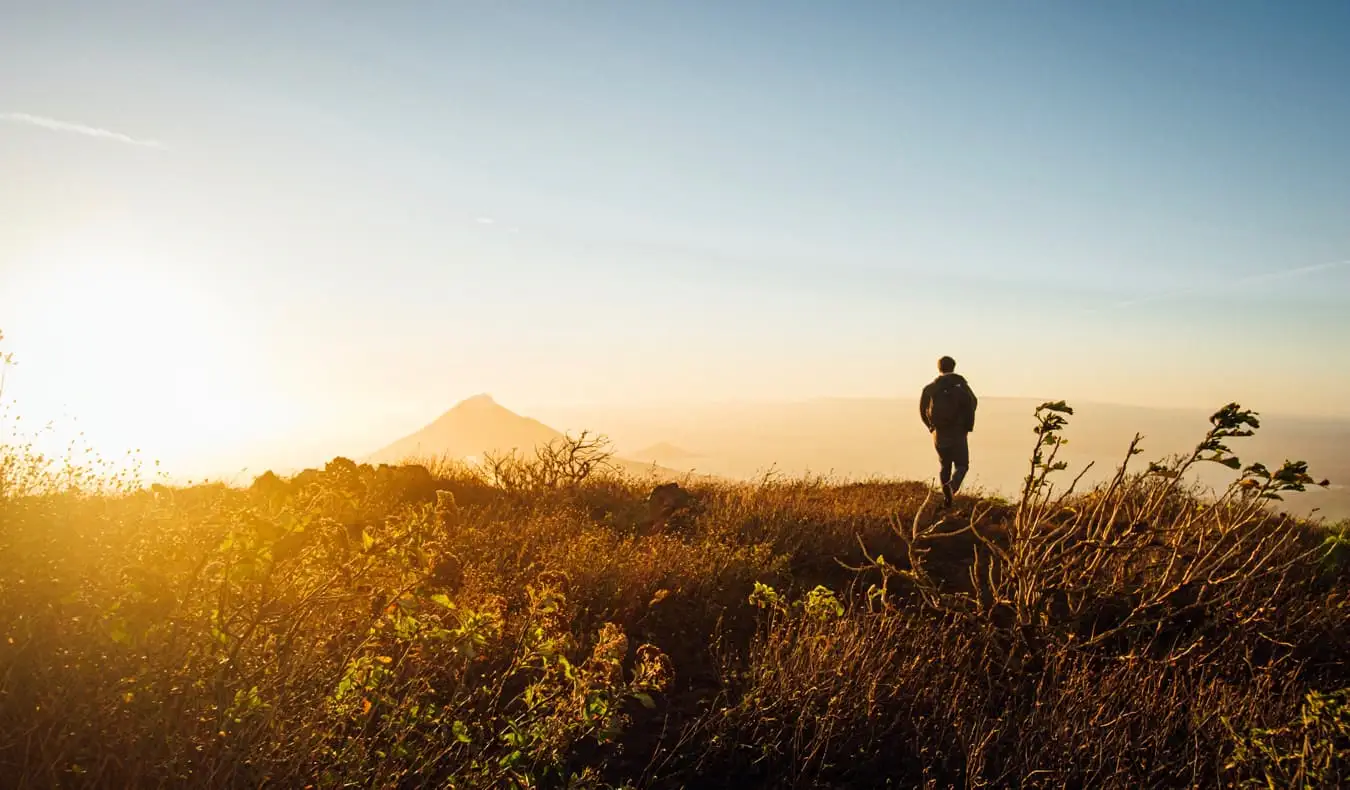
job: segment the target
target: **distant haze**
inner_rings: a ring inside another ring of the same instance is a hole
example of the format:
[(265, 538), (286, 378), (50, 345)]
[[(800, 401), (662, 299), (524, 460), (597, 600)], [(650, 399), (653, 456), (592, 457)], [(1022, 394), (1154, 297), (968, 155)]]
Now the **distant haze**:
[[(936, 473), (935, 453), (918, 416), (916, 399), (823, 399), (795, 402), (752, 402), (637, 408), (607, 406), (542, 408), (527, 417), (482, 394), (454, 406), (429, 423), (371, 454), (353, 454), (364, 461), (393, 463), (416, 458), (480, 458), (488, 452), (519, 451), (585, 431), (607, 437), (625, 471), (640, 474), (659, 464), (664, 477), (681, 473), (738, 479), (813, 476), (854, 480), (881, 477), (932, 481)], [(1091, 464), (1081, 484), (1088, 487), (1113, 473), (1136, 432), (1143, 434), (1142, 454), (1132, 460), (1134, 470), (1143, 469), (1151, 461), (1192, 450), (1210, 426), (1207, 411), (1184, 409), (1167, 410), (1094, 403), (1077, 404), (1064, 435), (1069, 441), (1059, 457), (1071, 466), (1055, 480), (1061, 488)], [(1315, 477), (1332, 479), (1333, 487), (1290, 495), (1283, 508), (1302, 515), (1315, 511), (1332, 519), (1350, 517), (1350, 420), (1318, 420), (1277, 415), (1261, 415), (1262, 426), (1253, 437), (1230, 440), (1231, 449), (1247, 464), (1258, 460), (1273, 468), (1287, 459), (1307, 461)], [(1026, 473), (1035, 441), (1033, 412), (1039, 401), (985, 396), (981, 399), (975, 432), (971, 435), (972, 465), (970, 487), (1014, 497)], [(1220, 489), (1234, 477), (1231, 471), (1213, 464), (1198, 468), (1200, 482)]]

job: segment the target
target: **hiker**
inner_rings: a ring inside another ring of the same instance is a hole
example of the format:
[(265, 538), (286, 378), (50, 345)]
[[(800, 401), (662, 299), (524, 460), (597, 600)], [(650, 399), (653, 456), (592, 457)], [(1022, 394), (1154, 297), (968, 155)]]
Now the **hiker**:
[(969, 467), (968, 433), (973, 431), (977, 399), (966, 380), (954, 372), (955, 360), (949, 356), (942, 356), (938, 362), (939, 376), (923, 389), (920, 401), (920, 413), (922, 421), (933, 436), (941, 467), (940, 476), (944, 496), (943, 507), (951, 506), (954, 494), (959, 490)]

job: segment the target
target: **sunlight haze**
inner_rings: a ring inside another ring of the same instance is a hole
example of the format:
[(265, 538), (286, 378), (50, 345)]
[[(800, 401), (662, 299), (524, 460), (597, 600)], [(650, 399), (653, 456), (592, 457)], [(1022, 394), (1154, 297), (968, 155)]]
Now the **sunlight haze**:
[(109, 454), (135, 448), (193, 474), (221, 474), (370, 454), (479, 392), (526, 416), (591, 406), (685, 408), (694, 403), (800, 401), (823, 397), (900, 399), (892, 419), (925, 438), (910, 405), (947, 353), (982, 395), (1210, 410), (1232, 400), (1267, 413), (1350, 419), (1350, 92), (1350, 5), (1231, 3), (1030, 4), (853, 2), (33, 3), (0, 1), (0, 326), (18, 362), (5, 391), (28, 420), (74, 425)]

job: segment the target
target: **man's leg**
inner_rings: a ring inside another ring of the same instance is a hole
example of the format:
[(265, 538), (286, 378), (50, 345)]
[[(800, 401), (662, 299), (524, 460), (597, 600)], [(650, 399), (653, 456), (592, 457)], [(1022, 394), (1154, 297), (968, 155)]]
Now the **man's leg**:
[(939, 477), (943, 493), (944, 501), (944, 505), (950, 505), (954, 491), (952, 485), (952, 478), (953, 466), (952, 459), (948, 456), (947, 451), (944, 447), (938, 446), (938, 451), (940, 463), (940, 473)]
[(948, 456), (955, 468), (955, 473), (951, 479), (951, 490), (953, 494), (959, 491), (969, 468), (969, 450), (967, 437), (962, 436), (958, 444), (954, 445), (948, 452)]
[(951, 485), (951, 489), (953, 493), (959, 492), (964, 479), (968, 471), (968, 463), (963, 464), (955, 464), (955, 473), (952, 478)]

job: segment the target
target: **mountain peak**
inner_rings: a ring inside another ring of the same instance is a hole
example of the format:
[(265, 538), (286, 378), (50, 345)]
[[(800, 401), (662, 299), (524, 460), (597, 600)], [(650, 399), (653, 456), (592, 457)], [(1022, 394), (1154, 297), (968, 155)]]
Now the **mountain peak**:
[(454, 408), (467, 407), (473, 407), (494, 406), (498, 405), (494, 398), (489, 393), (480, 393), (462, 401)]
[(530, 454), (538, 446), (547, 444), (562, 437), (561, 433), (533, 419), (519, 415), (500, 405), (489, 394), (483, 393), (462, 401), (421, 429), (372, 454), (373, 462), (399, 463), (412, 458), (460, 458), (483, 455), (490, 452), (507, 452), (515, 450)]
[[(500, 405), (486, 392), (462, 401), (424, 427), (367, 456), (364, 460), (368, 463), (388, 463), (425, 462), (430, 460), (480, 458), (489, 453), (519, 452), (528, 457), (538, 448), (564, 438), (564, 434), (536, 420), (516, 413)], [(614, 462), (620, 467), (642, 475), (649, 475), (656, 471), (655, 459), (648, 458), (639, 461), (615, 457)], [(667, 445), (667, 449), (678, 455), (685, 451)], [(662, 474), (673, 473), (663, 469)]]

